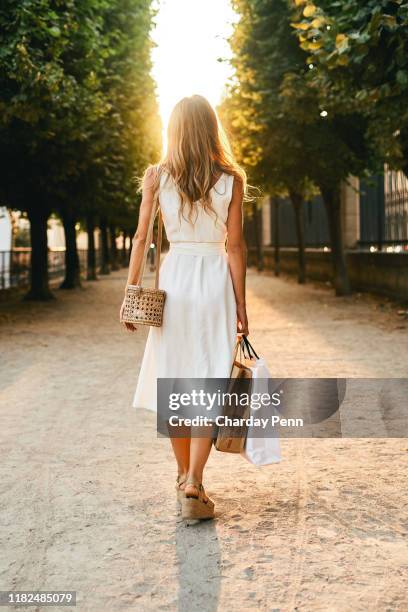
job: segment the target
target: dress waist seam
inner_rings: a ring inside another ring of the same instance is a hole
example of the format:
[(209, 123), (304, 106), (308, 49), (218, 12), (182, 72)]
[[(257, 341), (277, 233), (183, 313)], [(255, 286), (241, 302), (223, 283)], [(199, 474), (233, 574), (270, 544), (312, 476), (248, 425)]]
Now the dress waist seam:
[(198, 242), (180, 241), (175, 242), (170, 242), (170, 252), (185, 253), (201, 255), (221, 254), (226, 253), (225, 246), (225, 241), (209, 242)]

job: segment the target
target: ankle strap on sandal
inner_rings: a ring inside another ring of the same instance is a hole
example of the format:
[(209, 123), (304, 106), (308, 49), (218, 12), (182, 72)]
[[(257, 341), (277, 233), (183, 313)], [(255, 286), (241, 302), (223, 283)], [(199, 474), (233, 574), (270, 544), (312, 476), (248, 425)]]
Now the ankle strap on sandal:
[(198, 491), (199, 492), (204, 492), (204, 488), (202, 484), (203, 483), (199, 483), (191, 481), (186, 480), (185, 485), (186, 487), (189, 486), (195, 487)]

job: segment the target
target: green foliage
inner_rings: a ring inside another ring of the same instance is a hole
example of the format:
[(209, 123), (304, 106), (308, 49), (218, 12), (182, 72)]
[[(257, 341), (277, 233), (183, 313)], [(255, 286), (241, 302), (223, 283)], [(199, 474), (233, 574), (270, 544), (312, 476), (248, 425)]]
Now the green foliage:
[(78, 217), (89, 209), (109, 215), (114, 220), (135, 224), (136, 187), (132, 177), (141, 173), (146, 165), (158, 157), (160, 150), (160, 130), (154, 86), (150, 73), (150, 53), (152, 44), (149, 35), (153, 17), (149, 0), (25, 0), (17, 3), (12, 0), (4, 0), (0, 9), (0, 113), (0, 153), (2, 176), (0, 196), (7, 205), (24, 210), (41, 207), (49, 211), (68, 205), (74, 208)]
[[(315, 64), (310, 58), (311, 52), (317, 55), (323, 44), (314, 34), (324, 21), (321, 9), (307, 0), (233, 0), (233, 5), (240, 17), (231, 40), (235, 76), (221, 109), (222, 116), (236, 138), (238, 158), (248, 167), (250, 178), (274, 194), (289, 194), (298, 210), (300, 200), (308, 195), (316, 185), (321, 192), (327, 210), (331, 240), (335, 287), (338, 294), (346, 294), (350, 291), (343, 249), (340, 192), (341, 182), (351, 174), (359, 176), (375, 166), (379, 156), (374, 155), (368, 135), (368, 120), (357, 105), (343, 106), (339, 112), (335, 104), (327, 108), (316, 74)], [(340, 7), (346, 3), (330, 1), (330, 5)], [(340, 48), (345, 42), (341, 39), (336, 39)]]
[(235, 0), (233, 4), (240, 17), (230, 41), (234, 55), (232, 61), (236, 77), (230, 85), (226, 98), (220, 109), (223, 118), (234, 138), (237, 156), (249, 171), (250, 179), (270, 192), (282, 195), (293, 189), (303, 193), (308, 186), (303, 149), (299, 140), (298, 128), (284, 112), (280, 90), (285, 73), (289, 70), (304, 70), (304, 60), (303, 55), (290, 31), (288, 6), (285, 0), (273, 2), (262, 0)]
[(296, 32), (301, 46), (308, 55), (307, 61), (314, 64), (312, 79), (315, 89), (319, 91), (321, 102), (329, 112), (338, 114), (353, 111), (363, 115), (367, 123), (367, 137), (372, 143), (372, 147), (377, 153), (379, 165), (385, 160), (392, 165), (406, 167), (408, 155), (408, 2), (404, 0), (369, 0), (361, 4), (348, 0), (333, 2), (326, 0), (318, 0), (312, 4), (307, 0), (298, 2), (292, 26)]
[(337, 185), (351, 173), (359, 174), (363, 172), (370, 156), (365, 137), (364, 122), (355, 110), (341, 116), (332, 113), (323, 117), (320, 95), (311, 80), (311, 71), (307, 62), (308, 54), (299, 44), (291, 24), (293, 20), (293, 10), (286, 0), (235, 0), (233, 4), (240, 17), (230, 42), (234, 53), (232, 62), (235, 69), (235, 76), (221, 110), (224, 119), (236, 138), (238, 158), (247, 166), (251, 178), (270, 192), (279, 195), (294, 191), (306, 196), (313, 191), (313, 183), (320, 187)]

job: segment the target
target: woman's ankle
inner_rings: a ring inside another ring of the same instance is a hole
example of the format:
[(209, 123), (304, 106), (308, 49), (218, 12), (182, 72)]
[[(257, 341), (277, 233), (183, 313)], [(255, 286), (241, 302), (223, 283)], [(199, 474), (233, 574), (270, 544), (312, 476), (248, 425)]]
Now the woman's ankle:
[(203, 476), (202, 474), (193, 473), (189, 472), (187, 475), (186, 483), (193, 485), (197, 485), (202, 484)]

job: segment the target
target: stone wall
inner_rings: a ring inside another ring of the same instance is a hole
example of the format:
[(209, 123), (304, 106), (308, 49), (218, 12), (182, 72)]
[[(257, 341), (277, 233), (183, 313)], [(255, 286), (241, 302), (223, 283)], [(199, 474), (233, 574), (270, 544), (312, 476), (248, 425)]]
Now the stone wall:
[[(348, 251), (346, 255), (351, 284), (354, 290), (369, 291), (408, 301), (408, 253), (396, 253)], [(331, 256), (330, 252), (317, 249), (306, 249), (307, 278), (315, 280), (324, 281), (332, 280)], [(297, 249), (280, 248), (280, 270), (284, 273), (297, 275)], [(274, 249), (270, 247), (264, 247), (264, 268), (273, 271), (274, 267)], [(254, 248), (248, 248), (248, 259), (249, 265), (254, 265), (256, 261), (256, 253)]]

